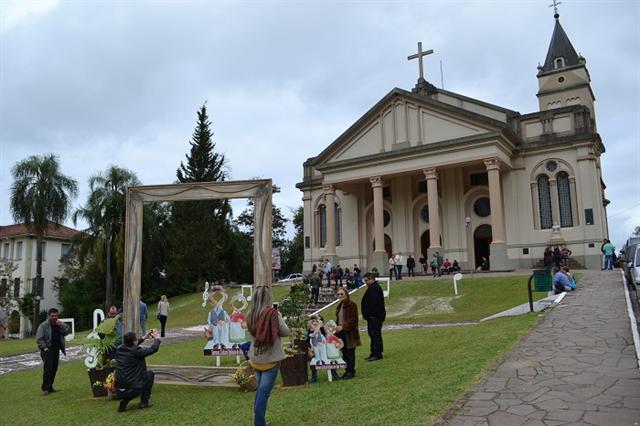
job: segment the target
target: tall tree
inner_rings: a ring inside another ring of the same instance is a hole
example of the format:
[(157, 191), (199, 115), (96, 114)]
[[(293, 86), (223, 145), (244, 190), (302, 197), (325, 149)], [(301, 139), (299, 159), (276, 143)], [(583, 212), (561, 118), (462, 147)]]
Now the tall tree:
[(126, 191), (127, 187), (141, 184), (135, 173), (129, 170), (115, 166), (111, 166), (103, 173), (99, 173), (90, 177), (89, 182), (90, 193), (86, 205), (73, 212), (73, 220), (75, 224), (80, 217), (88, 223), (88, 227), (81, 235), (80, 247), (81, 259), (85, 258), (84, 254), (89, 253), (96, 257), (106, 274), (105, 283), (105, 308), (109, 308), (113, 301), (113, 288), (114, 278), (113, 270), (123, 271), (124, 241), (124, 231), (126, 207)]
[(283, 261), (283, 274), (301, 272), (304, 258), (304, 211), (302, 205), (300, 207), (294, 210), (292, 208), (293, 217), (292, 222), (295, 229), (295, 234), (292, 240), (287, 242), (286, 249), (284, 252)]
[[(41, 156), (33, 155), (19, 162), (12, 168), (13, 182), (11, 189), (10, 203), (13, 217), (16, 222), (24, 222), (30, 230), (36, 234), (36, 282), (38, 286), (42, 285), (42, 244), (44, 235), (48, 226), (57, 226), (66, 219), (70, 211), (72, 200), (76, 197), (78, 189), (77, 183), (74, 179), (63, 174), (60, 170), (57, 158), (53, 153)], [(33, 327), (37, 326), (34, 322)]]
[[(169, 270), (172, 280), (181, 280), (195, 284), (196, 288), (206, 279), (217, 277), (227, 277), (230, 272), (226, 265), (225, 256), (230, 237), (230, 224), (231, 208), (228, 200), (209, 200), (201, 201), (177, 202), (173, 204), (170, 224), (171, 234), (172, 257), (169, 262)], [(190, 151), (186, 156), (186, 163), (182, 161), (176, 173), (178, 182), (183, 183), (224, 181), (227, 177), (226, 160), (224, 155), (216, 151), (205, 102), (197, 113), (197, 123), (190, 142)]]

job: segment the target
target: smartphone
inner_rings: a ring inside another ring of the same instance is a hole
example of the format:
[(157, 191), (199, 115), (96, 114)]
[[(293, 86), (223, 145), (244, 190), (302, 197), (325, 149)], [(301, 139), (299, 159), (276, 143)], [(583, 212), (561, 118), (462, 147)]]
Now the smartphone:
[(278, 310), (278, 303), (273, 303), (273, 305), (272, 305), (274, 309)]

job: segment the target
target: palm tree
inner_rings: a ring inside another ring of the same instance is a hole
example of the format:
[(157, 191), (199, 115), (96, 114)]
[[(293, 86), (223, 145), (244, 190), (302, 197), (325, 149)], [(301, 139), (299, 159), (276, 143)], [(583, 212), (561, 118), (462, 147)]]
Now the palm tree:
[(33, 155), (17, 163), (12, 169), (12, 173), (14, 181), (11, 188), (10, 203), (13, 217), (16, 222), (23, 222), (36, 236), (36, 285), (33, 292), (42, 284), (42, 249), (43, 237), (48, 226), (53, 222), (53, 226), (57, 226), (66, 219), (69, 213), (72, 200), (76, 197), (78, 189), (76, 181), (60, 172), (57, 158), (53, 153), (41, 156)]
[(126, 190), (128, 186), (133, 186), (141, 184), (135, 173), (129, 170), (115, 166), (110, 166), (105, 172), (96, 174), (89, 179), (90, 194), (86, 205), (80, 208), (74, 212), (72, 218), (75, 224), (80, 217), (88, 223), (88, 228), (82, 233), (80, 244), (80, 258), (82, 262), (88, 252), (104, 263), (102, 269), (106, 272), (105, 287), (105, 305), (107, 309), (112, 305), (113, 287), (113, 273), (114, 261), (119, 266), (123, 266), (122, 262), (124, 251), (124, 231), (126, 207)]

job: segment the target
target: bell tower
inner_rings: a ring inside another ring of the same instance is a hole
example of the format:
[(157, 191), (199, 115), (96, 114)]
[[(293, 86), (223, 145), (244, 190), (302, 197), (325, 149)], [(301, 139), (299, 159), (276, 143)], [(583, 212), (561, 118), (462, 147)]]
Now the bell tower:
[(555, 25), (544, 65), (539, 65), (537, 77), (539, 86), (538, 97), (540, 111), (548, 110), (573, 105), (585, 105), (590, 111), (592, 120), (595, 125), (594, 95), (590, 85), (590, 76), (586, 66), (586, 59), (577, 53), (560, 23), (557, 5), (554, 1), (555, 11)]

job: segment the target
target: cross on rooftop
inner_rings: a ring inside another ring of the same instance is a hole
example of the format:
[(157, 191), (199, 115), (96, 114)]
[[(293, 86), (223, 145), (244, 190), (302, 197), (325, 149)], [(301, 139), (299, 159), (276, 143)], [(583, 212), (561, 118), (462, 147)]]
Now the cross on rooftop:
[(553, 7), (554, 9), (554, 18), (559, 19), (558, 6), (563, 3), (562, 2), (557, 0), (553, 0), (553, 4), (549, 5), (549, 7)]
[(425, 56), (433, 53), (435, 51), (432, 49), (428, 50), (424, 52), (422, 50), (422, 43), (418, 41), (418, 52), (419, 53), (408, 56), (408, 60), (416, 59), (416, 57), (419, 61), (419, 77), (418, 82), (422, 82), (426, 80), (424, 78), (423, 65), (423, 56)]

